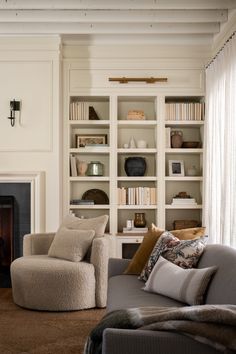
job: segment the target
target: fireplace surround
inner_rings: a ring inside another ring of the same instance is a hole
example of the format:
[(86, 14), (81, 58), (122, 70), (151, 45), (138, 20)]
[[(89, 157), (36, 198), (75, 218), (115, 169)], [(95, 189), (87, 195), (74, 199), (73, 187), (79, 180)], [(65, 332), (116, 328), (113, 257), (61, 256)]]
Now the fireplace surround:
[(0, 287), (9, 287), (10, 285), (9, 271), (11, 262), (15, 259), (23, 255), (23, 238), (25, 234), (30, 233), (44, 232), (44, 210), (43, 206), (44, 202), (44, 176), (43, 172), (33, 172), (15, 173), (0, 173)]

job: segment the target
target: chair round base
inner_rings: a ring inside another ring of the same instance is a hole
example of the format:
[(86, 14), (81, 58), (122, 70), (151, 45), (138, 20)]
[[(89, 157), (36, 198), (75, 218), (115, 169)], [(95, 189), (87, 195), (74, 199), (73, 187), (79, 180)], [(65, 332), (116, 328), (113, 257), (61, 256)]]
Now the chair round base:
[(25, 308), (38, 310), (51, 311), (68, 311), (85, 309), (95, 307), (95, 270), (92, 264), (85, 262), (72, 262), (60, 259), (49, 257), (46, 255), (28, 256), (19, 258), (12, 262), (11, 267), (11, 274), (13, 298), (14, 302), (18, 305)]

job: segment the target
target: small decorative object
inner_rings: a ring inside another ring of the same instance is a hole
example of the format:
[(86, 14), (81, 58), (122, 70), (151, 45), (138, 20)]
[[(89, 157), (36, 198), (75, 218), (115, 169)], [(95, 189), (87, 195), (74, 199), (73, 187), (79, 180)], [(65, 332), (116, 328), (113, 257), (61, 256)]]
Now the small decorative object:
[(91, 134), (76, 134), (75, 139), (76, 137), (76, 147), (82, 147), (96, 145), (103, 145), (107, 144), (107, 134), (95, 134), (97, 135)]
[(104, 165), (99, 161), (91, 161), (88, 166), (87, 173), (88, 176), (103, 176), (104, 170)]
[(94, 202), (94, 204), (109, 204), (109, 199), (107, 195), (103, 190), (97, 189), (89, 189), (91, 190), (87, 190), (82, 196), (82, 199), (85, 200), (95, 201)]
[(176, 176), (176, 177), (180, 176), (184, 176), (184, 162), (181, 160), (169, 160), (169, 176)]
[(190, 194), (189, 196), (184, 190), (183, 192), (179, 192), (175, 197), (176, 198), (191, 198)]
[(136, 143), (134, 137), (131, 137), (130, 140), (129, 144), (129, 148), (136, 148)]
[(171, 134), (171, 147), (174, 148), (180, 148), (182, 147), (183, 139), (183, 135), (182, 131), (172, 131)]
[(79, 176), (85, 176), (88, 166), (88, 163), (85, 161), (79, 161), (78, 164), (78, 168)]
[(182, 145), (182, 148), (198, 148), (200, 144), (200, 142), (198, 141), (184, 141)]
[(176, 220), (173, 222), (173, 226), (175, 230), (185, 229), (188, 228), (192, 228), (199, 227), (201, 226), (201, 222), (200, 222), (196, 220)]
[(137, 147), (140, 148), (146, 148), (147, 146), (147, 142), (144, 140), (138, 140), (137, 143)]
[(89, 120), (99, 120), (99, 118), (93, 106), (89, 106)]
[(129, 149), (129, 144), (125, 143), (123, 144), (123, 148), (127, 149), (128, 147)]
[(129, 112), (128, 110), (127, 119), (128, 120), (145, 120), (146, 118), (144, 112), (141, 110), (130, 110)]
[(145, 227), (146, 225), (145, 213), (135, 213), (134, 224), (134, 226), (138, 228), (141, 227)]
[(197, 176), (197, 170), (195, 166), (194, 165), (188, 169), (187, 170), (187, 175), (190, 176)]
[(134, 157), (130, 157), (126, 158), (125, 162), (125, 166), (124, 166), (127, 176), (144, 176), (144, 175), (146, 171), (146, 162), (145, 158), (136, 156)]
[(134, 221), (132, 219), (128, 219), (126, 222), (126, 228), (131, 230), (134, 225)]

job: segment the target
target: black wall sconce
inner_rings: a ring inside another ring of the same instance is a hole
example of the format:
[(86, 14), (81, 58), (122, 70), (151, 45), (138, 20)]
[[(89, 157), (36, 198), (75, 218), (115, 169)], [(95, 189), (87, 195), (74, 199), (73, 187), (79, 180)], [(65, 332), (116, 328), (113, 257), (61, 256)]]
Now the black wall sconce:
[(15, 118), (16, 120), (15, 113), (16, 111), (20, 111), (20, 101), (16, 101), (15, 99), (12, 101), (10, 101), (10, 117), (7, 118), (10, 119), (11, 124), (12, 128), (15, 124)]

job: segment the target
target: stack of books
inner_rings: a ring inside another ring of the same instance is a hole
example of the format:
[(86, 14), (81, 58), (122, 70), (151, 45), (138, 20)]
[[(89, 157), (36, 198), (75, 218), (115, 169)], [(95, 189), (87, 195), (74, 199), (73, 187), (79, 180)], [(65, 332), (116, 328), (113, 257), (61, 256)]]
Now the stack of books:
[(94, 202), (94, 200), (90, 200), (76, 199), (72, 199), (70, 202), (71, 205), (92, 205), (96, 204)]
[(135, 234), (140, 233), (144, 233), (148, 232), (148, 227), (142, 227), (138, 228), (134, 227), (130, 228), (123, 227), (123, 233), (131, 233)]
[(173, 206), (179, 206), (184, 205), (193, 206), (197, 206), (197, 204), (195, 198), (173, 198), (172, 203)]

